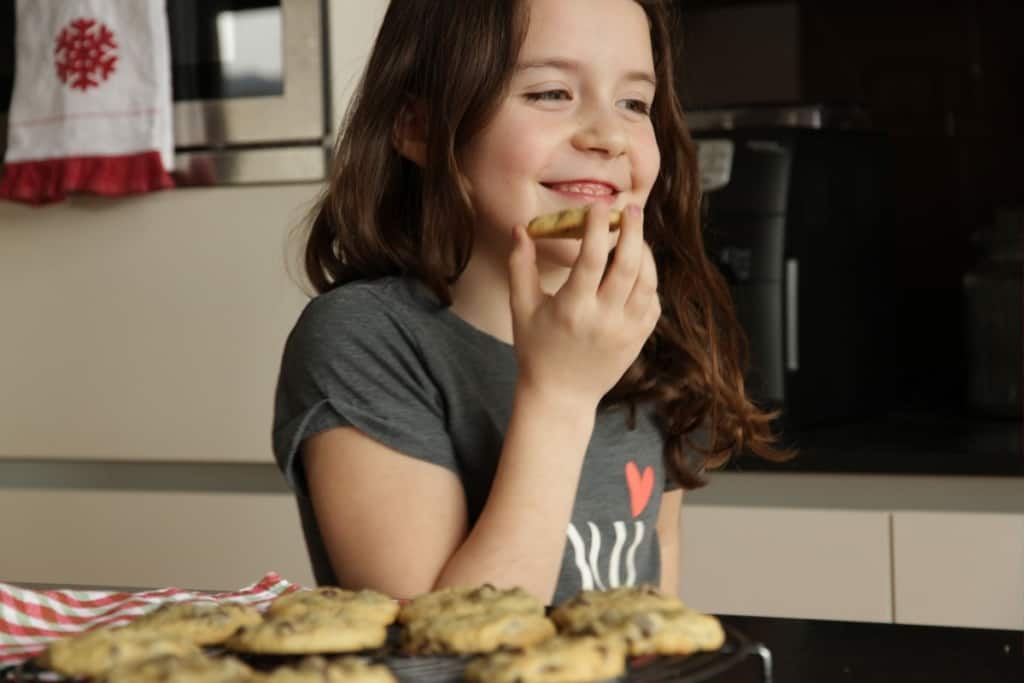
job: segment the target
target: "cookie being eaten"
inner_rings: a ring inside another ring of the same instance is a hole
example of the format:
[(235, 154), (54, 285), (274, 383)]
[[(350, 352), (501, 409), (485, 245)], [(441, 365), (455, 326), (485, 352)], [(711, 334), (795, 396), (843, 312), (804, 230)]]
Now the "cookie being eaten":
[[(548, 238), (582, 238), (585, 231), (585, 223), (588, 212), (588, 208), (575, 208), (539, 216), (530, 221), (526, 229), (527, 234), (533, 239)], [(609, 229), (614, 230), (621, 227), (622, 213), (618, 210), (612, 209), (609, 213)]]

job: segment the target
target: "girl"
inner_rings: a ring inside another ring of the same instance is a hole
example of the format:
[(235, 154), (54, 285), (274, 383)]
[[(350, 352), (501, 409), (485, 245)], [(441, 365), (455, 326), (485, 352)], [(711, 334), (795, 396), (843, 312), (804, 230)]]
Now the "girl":
[[(292, 331), (284, 351), (276, 403), (273, 446), (280, 465), (295, 489), (318, 582), (409, 597), (444, 586), (517, 585), (552, 603), (583, 589), (652, 582), (677, 593), (681, 491), (702, 484), (701, 471), (743, 447), (775, 459), (768, 420), (743, 394), (740, 338), (726, 289), (705, 256), (698, 225), (697, 165), (674, 89), (666, 11), (659, 0), (392, 0), (335, 151), (333, 176), (315, 210), (306, 250), (306, 271), (317, 292)], [(535, 216), (581, 205), (590, 207), (583, 239), (530, 240), (522, 227)], [(611, 208), (624, 211), (620, 230), (608, 230)]]

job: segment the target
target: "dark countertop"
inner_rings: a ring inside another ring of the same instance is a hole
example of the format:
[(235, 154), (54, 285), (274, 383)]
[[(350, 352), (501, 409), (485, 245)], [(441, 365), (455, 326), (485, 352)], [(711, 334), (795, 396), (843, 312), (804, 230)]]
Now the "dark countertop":
[(754, 471), (1003, 476), (1024, 477), (1024, 448), (1022, 444), (1024, 421), (1008, 419), (986, 419), (955, 414), (901, 413), (872, 419), (791, 431), (783, 435), (786, 441), (800, 450), (799, 457), (785, 463), (773, 463), (748, 454), (735, 458), (725, 468), (729, 471)]
[(719, 615), (724, 624), (765, 645), (772, 653), (773, 683), (1010, 683), (1024, 680), (1024, 631), (1012, 631), (924, 626), (732, 616)]

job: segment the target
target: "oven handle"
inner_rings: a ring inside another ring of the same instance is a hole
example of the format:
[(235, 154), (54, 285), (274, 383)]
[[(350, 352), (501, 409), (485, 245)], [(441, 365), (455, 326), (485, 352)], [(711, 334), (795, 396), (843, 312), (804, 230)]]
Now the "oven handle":
[(322, 182), (326, 175), (327, 163), (330, 150), (318, 144), (249, 149), (197, 150), (176, 153), (173, 176), (178, 186), (182, 187)]
[(799, 356), (798, 333), (799, 328), (798, 289), (799, 263), (797, 259), (792, 258), (785, 260), (785, 329), (786, 341), (785, 345), (786, 367), (788, 371), (795, 372), (799, 370)]

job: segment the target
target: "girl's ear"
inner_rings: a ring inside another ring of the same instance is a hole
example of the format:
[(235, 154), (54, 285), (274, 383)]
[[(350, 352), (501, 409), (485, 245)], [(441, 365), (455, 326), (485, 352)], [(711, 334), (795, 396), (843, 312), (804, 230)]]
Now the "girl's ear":
[(397, 152), (422, 168), (426, 162), (427, 136), (426, 107), (422, 99), (409, 97), (398, 114), (392, 134), (392, 142)]

